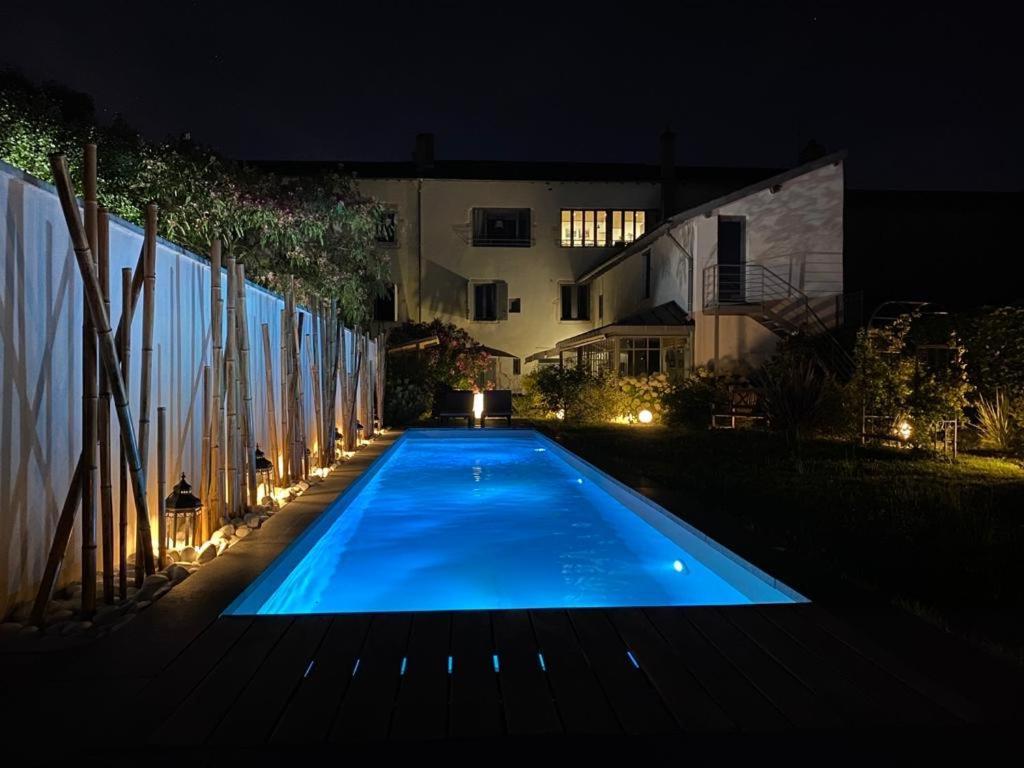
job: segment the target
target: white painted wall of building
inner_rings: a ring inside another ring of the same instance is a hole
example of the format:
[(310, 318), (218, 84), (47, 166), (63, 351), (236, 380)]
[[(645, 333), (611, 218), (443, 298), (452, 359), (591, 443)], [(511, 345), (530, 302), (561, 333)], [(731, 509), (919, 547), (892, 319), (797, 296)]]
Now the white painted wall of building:
[[(55, 527), (80, 450), (82, 283), (57, 197), (51, 188), (0, 162), (0, 237), (3, 247), (0, 275), (0, 618), (16, 602), (30, 598), (38, 585)], [(156, 509), (156, 407), (167, 407), (169, 487), (182, 471), (197, 484), (201, 445), (202, 365), (210, 360), (209, 324), (210, 271), (208, 261), (163, 240), (158, 242), (151, 424), (149, 506)], [(269, 324), (275, 389), (280, 387), (279, 327), (282, 298), (250, 283), (247, 287), (254, 425), (257, 440), (268, 451), (267, 398), (261, 324)], [(111, 315), (115, 323), (121, 312), (120, 283), (121, 267), (135, 268), (142, 240), (140, 229), (117, 219), (110, 219)], [(142, 336), (142, 302), (140, 297), (132, 333), (131, 405), (137, 423)], [(80, 539), (77, 524), (61, 574), (62, 583), (78, 578)], [(305, 344), (303, 358), (307, 425), (315, 425)], [(118, 477), (115, 449), (114, 482), (116, 517)], [(129, 552), (134, 548), (134, 524), (130, 530)], [(118, 435), (116, 420), (112, 419), (111, 436)]]
[[(554, 346), (557, 341), (590, 328), (593, 321), (563, 321), (559, 319), (559, 284), (572, 281), (616, 251), (612, 248), (569, 248), (560, 246), (560, 216), (562, 208), (657, 209), (660, 205), (660, 184), (642, 182), (583, 182), (493, 181), (431, 179), (360, 179), (359, 190), (398, 209), (398, 245), (394, 248), (393, 275), (399, 285), (399, 320), (419, 319), (418, 250), (422, 237), (422, 319), (426, 322), (438, 317), (465, 328), (479, 342), (523, 358)], [(475, 207), (530, 208), (533, 244), (530, 248), (478, 247), (472, 246), (471, 210)], [(501, 280), (508, 283), (508, 298), (521, 298), (522, 312), (497, 323), (469, 320), (465, 284), (471, 280)], [(422, 199), (422, 230), (417, 217), (417, 189)], [(591, 296), (591, 317), (596, 317), (596, 296)]]

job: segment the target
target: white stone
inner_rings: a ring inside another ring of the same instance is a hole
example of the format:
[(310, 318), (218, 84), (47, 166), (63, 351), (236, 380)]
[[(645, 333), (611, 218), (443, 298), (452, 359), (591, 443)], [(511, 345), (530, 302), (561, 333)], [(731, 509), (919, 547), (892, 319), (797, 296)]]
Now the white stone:
[(237, 528), (235, 534), (236, 538), (239, 539), (245, 538), (247, 536), (251, 533), (251, 529), (247, 526), (242, 526)]
[(221, 538), (215, 542), (216, 550), (218, 555), (222, 554), (228, 548), (229, 544), (229, 540), (225, 538)]
[(175, 563), (181, 560), (181, 554), (176, 550), (172, 549), (167, 551), (166, 555), (169, 562)]
[(311, 487), (309, 482), (303, 480), (298, 483), (298, 486), (303, 492), (307, 490)]
[(234, 531), (234, 526), (229, 524), (220, 528), (214, 533), (212, 538), (226, 538), (232, 535)]
[(212, 540), (203, 545), (197, 556), (197, 562), (201, 564), (207, 563), (213, 560), (219, 553), (218, 547), (217, 543)]
[(188, 546), (181, 551), (180, 562), (189, 563), (195, 562), (198, 554), (196, 548), (192, 546)]

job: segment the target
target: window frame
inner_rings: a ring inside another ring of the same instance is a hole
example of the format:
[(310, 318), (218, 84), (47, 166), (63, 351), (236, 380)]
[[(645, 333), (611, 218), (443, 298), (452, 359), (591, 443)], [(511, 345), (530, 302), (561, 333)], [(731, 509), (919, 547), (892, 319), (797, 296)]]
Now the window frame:
[[(533, 245), (532, 229), (533, 225), (532, 208), (528, 207), (486, 206), (473, 206), (470, 211), (470, 224), (471, 246), (476, 247), (505, 247), (528, 248)], [(513, 237), (503, 238), (492, 237), (487, 235), (487, 216), (489, 212), (516, 213), (515, 227), (516, 231)]]
[[(561, 207), (559, 215), (559, 246), (565, 248), (597, 248), (620, 247), (636, 241), (647, 234), (656, 214), (656, 210), (644, 208), (569, 208)], [(636, 223), (638, 216), (642, 216), (644, 230), (640, 235), (636, 235)], [(630, 214), (630, 225), (631, 237), (627, 240), (625, 236), (626, 213)], [(616, 216), (619, 222), (618, 229), (622, 236), (620, 240), (613, 240)], [(598, 231), (603, 231), (603, 237), (600, 241), (597, 236)], [(565, 237), (567, 224), (569, 239)]]
[[(558, 298), (558, 322), (589, 322), (591, 317), (590, 284), (567, 281), (562, 281), (557, 284), (559, 289)], [(565, 303), (564, 297), (566, 288), (571, 289), (570, 298), (570, 311), (567, 317), (564, 311)], [(586, 313), (580, 316), (580, 299), (581, 293), (580, 289), (584, 289)]]

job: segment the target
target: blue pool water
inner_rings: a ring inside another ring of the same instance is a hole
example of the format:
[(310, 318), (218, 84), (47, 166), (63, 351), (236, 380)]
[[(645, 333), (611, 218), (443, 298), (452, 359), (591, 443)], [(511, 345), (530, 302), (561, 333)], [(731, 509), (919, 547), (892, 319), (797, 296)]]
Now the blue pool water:
[(661, 508), (532, 430), (409, 430), (228, 608), (230, 614), (292, 614), (444, 610), (781, 603), (803, 601), (802, 597), (684, 524)]

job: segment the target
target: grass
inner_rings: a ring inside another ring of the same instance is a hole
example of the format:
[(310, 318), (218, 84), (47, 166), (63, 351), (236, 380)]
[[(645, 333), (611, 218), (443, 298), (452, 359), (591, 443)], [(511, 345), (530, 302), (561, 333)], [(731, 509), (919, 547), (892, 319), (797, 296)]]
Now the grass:
[[(815, 598), (828, 582), (853, 588), (859, 594), (866, 592), (1014, 658), (1020, 664), (1024, 654), (1024, 463), (1014, 459), (964, 454), (955, 462), (896, 448), (866, 447), (831, 441), (806, 441), (796, 451), (782, 436), (755, 431), (688, 431), (664, 427), (596, 426), (558, 426), (558, 441), (628, 484), (676, 496), (675, 510), (731, 547), (730, 524), (755, 545), (739, 551), (767, 569), (785, 567), (777, 575)], [(551, 433), (551, 421), (537, 425)]]

